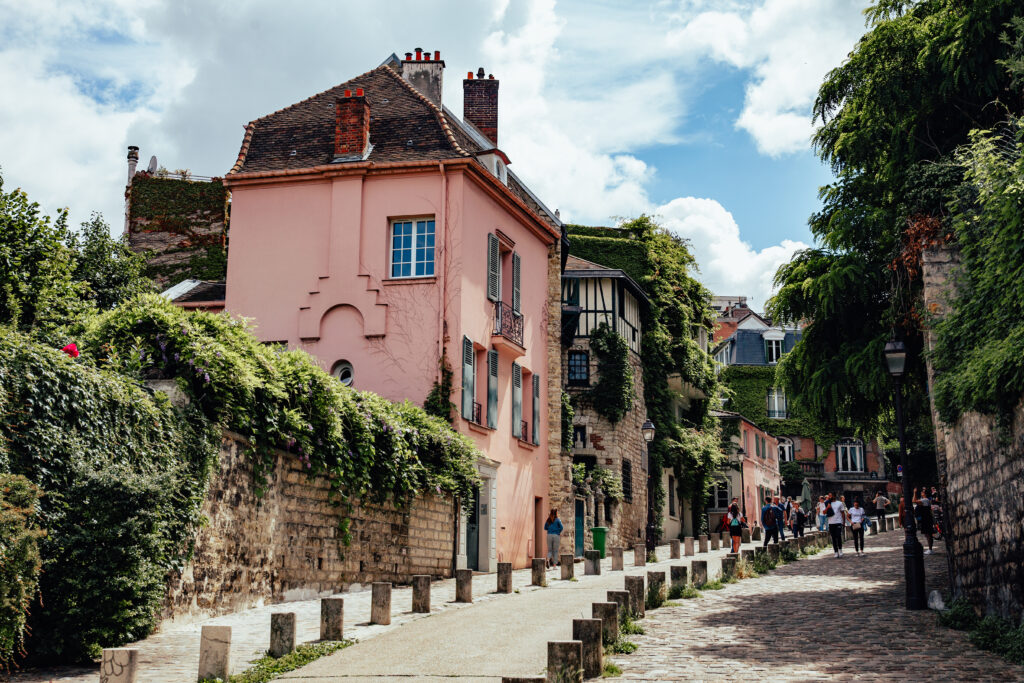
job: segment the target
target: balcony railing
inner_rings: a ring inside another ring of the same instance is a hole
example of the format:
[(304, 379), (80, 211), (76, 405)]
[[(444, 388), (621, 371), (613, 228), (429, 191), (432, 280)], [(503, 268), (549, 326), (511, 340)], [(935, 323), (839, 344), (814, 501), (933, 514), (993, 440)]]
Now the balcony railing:
[(788, 411), (784, 409), (780, 410), (774, 409), (769, 409), (767, 412), (769, 418), (778, 419), (784, 419), (788, 418)]
[(811, 461), (799, 460), (798, 462), (803, 474), (808, 477), (822, 477), (824, 472), (824, 463), (815, 461)]
[(483, 425), (482, 416), (482, 404), (478, 402), (473, 402), (473, 409), (472, 420), (475, 424), (479, 425)]
[(514, 312), (510, 305), (498, 300), (495, 305), (493, 334), (501, 336), (523, 347), (524, 320), (521, 313)]
[(845, 471), (841, 472), (831, 472), (827, 474), (828, 478), (838, 480), (859, 480), (863, 481), (868, 480), (879, 480), (877, 473), (869, 472), (856, 472)]
[(525, 442), (529, 442), (529, 425), (527, 421), (521, 421), (520, 426), (521, 431), (520, 434), (519, 439)]

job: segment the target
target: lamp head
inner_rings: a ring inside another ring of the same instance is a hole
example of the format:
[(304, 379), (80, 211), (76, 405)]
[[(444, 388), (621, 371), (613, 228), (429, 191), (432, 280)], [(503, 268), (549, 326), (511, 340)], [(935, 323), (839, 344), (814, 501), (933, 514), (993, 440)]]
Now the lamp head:
[(903, 341), (893, 340), (885, 343), (884, 355), (888, 371), (893, 377), (899, 377), (904, 374), (906, 362), (906, 349)]
[(655, 433), (655, 426), (653, 422), (648, 419), (642, 424), (641, 430), (644, 440), (649, 443), (653, 440)]

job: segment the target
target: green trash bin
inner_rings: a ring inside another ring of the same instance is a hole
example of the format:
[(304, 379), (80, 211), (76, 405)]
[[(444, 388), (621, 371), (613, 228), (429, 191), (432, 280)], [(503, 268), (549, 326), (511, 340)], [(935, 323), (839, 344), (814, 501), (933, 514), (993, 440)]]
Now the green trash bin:
[(593, 543), (594, 549), (600, 551), (600, 556), (603, 560), (606, 555), (606, 541), (607, 527), (594, 527), (591, 529), (593, 537)]

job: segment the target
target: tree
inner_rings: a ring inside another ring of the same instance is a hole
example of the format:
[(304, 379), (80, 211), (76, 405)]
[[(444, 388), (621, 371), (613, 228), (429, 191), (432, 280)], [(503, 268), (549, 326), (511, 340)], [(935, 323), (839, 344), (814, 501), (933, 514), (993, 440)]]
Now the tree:
[(77, 255), (73, 275), (74, 279), (87, 285), (87, 298), (101, 310), (108, 310), (136, 295), (152, 289), (152, 282), (142, 274), (147, 264), (143, 256), (132, 251), (124, 240), (116, 240), (111, 237), (109, 226), (98, 213), (93, 213), (89, 221), (81, 223), (81, 230), (76, 234), (69, 235), (67, 245)]

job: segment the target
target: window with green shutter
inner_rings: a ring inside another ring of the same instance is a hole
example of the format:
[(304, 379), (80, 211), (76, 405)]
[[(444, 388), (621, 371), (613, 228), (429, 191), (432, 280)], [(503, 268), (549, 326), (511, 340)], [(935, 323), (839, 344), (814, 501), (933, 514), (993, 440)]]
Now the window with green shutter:
[(465, 419), (472, 420), (474, 416), (475, 378), (475, 362), (473, 344), (469, 338), (463, 336), (462, 364), (462, 415)]
[(487, 255), (487, 297), (492, 301), (499, 301), (501, 298), (501, 258), (499, 240), (495, 234), (489, 232), (488, 236)]
[(522, 438), (522, 367), (518, 364), (513, 362), (512, 369), (513, 393), (512, 420), (513, 422), (513, 434), (518, 438)]
[(492, 349), (487, 351), (487, 367), (488, 371), (487, 392), (487, 426), (492, 429), (497, 429), (498, 407), (498, 352)]
[(533, 374), (532, 379), (533, 398), (532, 403), (532, 443), (539, 446), (539, 431), (540, 409), (540, 379), (538, 374)]
[(513, 253), (512, 256), (513, 281), (512, 306), (514, 312), (519, 314), (521, 306), (521, 268), (520, 257), (517, 253)]

